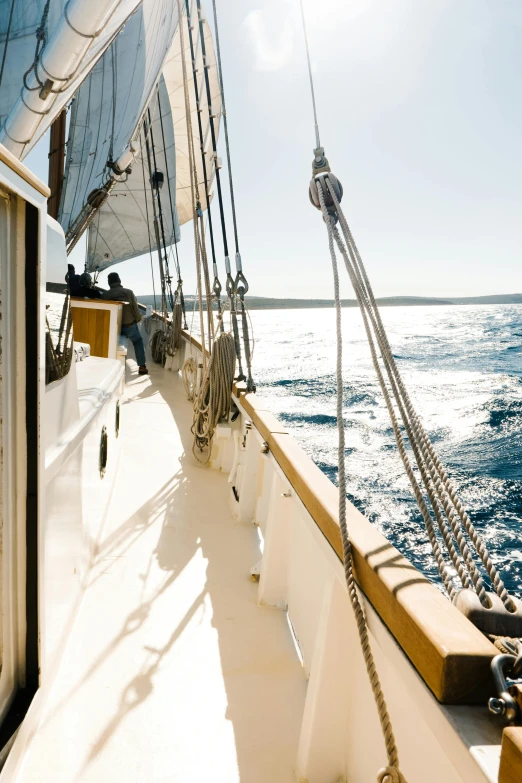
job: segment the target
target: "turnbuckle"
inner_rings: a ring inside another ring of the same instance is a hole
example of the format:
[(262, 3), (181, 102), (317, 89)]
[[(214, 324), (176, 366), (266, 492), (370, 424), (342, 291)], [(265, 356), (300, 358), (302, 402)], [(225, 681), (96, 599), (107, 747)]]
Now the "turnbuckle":
[(244, 301), (244, 297), (247, 292), (249, 287), (246, 279), (241, 271), (236, 275), (236, 278), (234, 284), (235, 291), (239, 294), (241, 301)]
[(236, 268), (236, 277), (234, 283), (235, 292), (240, 294), (240, 297), (243, 302), (244, 299), (244, 295), (248, 292), (249, 288), (248, 283), (243, 273), (242, 268), (242, 261), (240, 253), (236, 252), (235, 256)]
[(488, 702), (488, 707), (491, 713), (504, 716), (510, 722), (520, 721), (521, 716), (521, 712), (519, 704), (512, 694), (513, 687), (522, 685), (522, 654), (517, 655), (501, 654), (496, 656), (491, 662), (491, 669), (498, 696), (490, 698)]

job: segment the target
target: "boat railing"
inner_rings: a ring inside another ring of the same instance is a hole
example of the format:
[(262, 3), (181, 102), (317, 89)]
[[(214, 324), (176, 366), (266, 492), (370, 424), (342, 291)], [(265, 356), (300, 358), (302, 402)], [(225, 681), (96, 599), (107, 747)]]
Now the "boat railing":
[[(261, 395), (247, 393), (243, 384), (234, 384), (233, 399), (240, 414), (233, 422), (218, 425), (209, 466), (228, 472), (231, 486), (230, 505), (239, 522), (252, 522), (260, 528), (264, 544), (262, 560), (252, 566), (252, 577), (259, 580), (258, 603), (285, 609), (304, 668), (310, 678), (298, 759), (299, 775), (312, 780), (317, 737), (335, 733), (332, 704), (354, 698), (353, 673), (357, 672), (357, 688), (371, 702), (361, 659), (346, 661), (345, 652), (359, 645), (356, 628), (352, 618), (344, 580), (337, 488), (297, 443), (264, 402)], [(362, 593), (377, 659), (392, 715), (416, 710), (419, 702), (425, 704), (427, 723), (437, 722), (424, 683), (441, 705), (483, 705), (485, 716), (488, 697), (495, 694), (490, 669), (491, 659), (499, 652), (485, 636), (354, 507), (348, 501), (347, 511), (357, 582)], [(522, 779), (522, 728), (504, 731), (500, 783)], [(201, 343), (185, 331), (183, 353), (201, 361)], [(385, 687), (391, 672), (398, 673), (405, 686), (398, 698), (396, 684)], [(509, 777), (514, 763), (517, 777)], [(345, 676), (341, 671), (347, 668), (353, 671)], [(401, 718), (396, 733), (401, 736)]]
[[(407, 559), (348, 501), (349, 525), (353, 548), (357, 582), (367, 598), (432, 692), (442, 704), (483, 703), (493, 692), (489, 663), (497, 650), (411, 562)], [(333, 556), (340, 562), (343, 556), (338, 516), (338, 490), (268, 409), (261, 395), (248, 393), (242, 384), (234, 384), (233, 398), (242, 415), (238, 429), (242, 428), (238, 464), (249, 476), (236, 491), (240, 499), (240, 516), (254, 520), (262, 506), (268, 503), (262, 477), (267, 470), (287, 483), (299, 507), (299, 514), (310, 518), (321, 535), (329, 558)], [(189, 333), (183, 332), (183, 338), (189, 345), (186, 350), (201, 352), (201, 343)], [(220, 428), (217, 439), (229, 436)]]

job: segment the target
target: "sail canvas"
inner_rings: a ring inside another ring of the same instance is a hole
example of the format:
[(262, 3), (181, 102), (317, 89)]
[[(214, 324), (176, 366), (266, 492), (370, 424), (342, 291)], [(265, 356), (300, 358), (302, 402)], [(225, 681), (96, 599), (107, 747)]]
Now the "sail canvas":
[(118, 182), (112, 191), (110, 197), (96, 213), (88, 229), (86, 269), (91, 272), (101, 271), (112, 265), (143, 254), (157, 247), (153, 224), (154, 206), (145, 133), (149, 144), (152, 171), (160, 171), (164, 176), (164, 184), (160, 196), (162, 200), (162, 225), (167, 247), (179, 240), (179, 225), (177, 220), (175, 203), (176, 193), (176, 168), (175, 145), (171, 111), (163, 78), (161, 78), (158, 89), (149, 108), (151, 121), (150, 128), (147, 120), (138, 140), (141, 147), (131, 174), (126, 181)]
[[(202, 161), (198, 123), (198, 108), (196, 98), (196, 85), (198, 94), (203, 136), (203, 147), (206, 164), (210, 197), (212, 194), (215, 165), (212, 150), (208, 105), (204, 74), (204, 67), (196, 3), (193, 1), (190, 11), (196, 75), (195, 86), (192, 69), (192, 57), (186, 16), (183, 17), (185, 50), (184, 55), (187, 71), (187, 87), (191, 111), (191, 121), (194, 140), (195, 164), (197, 175), (201, 207), (206, 210), (207, 204), (205, 193)], [(190, 180), (187, 127), (180, 33), (178, 28), (175, 35), (163, 69), (166, 86), (171, 107), (176, 143), (176, 164), (177, 178), (176, 196), (179, 221), (181, 225), (193, 219), (193, 210)], [(202, 17), (206, 55), (206, 62), (209, 79), (212, 111), (216, 133), (218, 136), (221, 107), (221, 94), (211, 29), (206, 19)]]

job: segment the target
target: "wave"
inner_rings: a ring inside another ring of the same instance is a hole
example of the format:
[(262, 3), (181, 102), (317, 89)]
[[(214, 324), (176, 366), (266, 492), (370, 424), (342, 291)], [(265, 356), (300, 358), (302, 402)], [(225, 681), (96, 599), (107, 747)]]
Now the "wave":
[(324, 414), (309, 414), (287, 413), (281, 413), (280, 417), (285, 423), (306, 424), (310, 424), (318, 426), (337, 426), (337, 417), (332, 415)]
[(511, 400), (497, 399), (493, 402), (488, 404), (483, 408), (489, 413), (489, 426), (492, 428), (500, 428), (509, 423), (510, 424), (516, 423), (522, 425), (522, 400)]
[[(483, 535), (510, 591), (522, 594), (522, 370), (519, 354), (522, 350), (522, 325), (519, 307), (494, 305), (483, 308), (438, 308), (414, 311), (410, 308), (398, 308), (385, 312), (389, 337), (415, 407), (436, 446), (473, 521)], [(345, 371), (344, 406), (348, 497), (419, 569), (440, 586), (437, 570), (419, 511), (400, 459), (365, 340), (364, 331), (355, 311), (345, 311)], [(335, 408), (335, 335), (330, 324), (319, 324), (312, 340), (305, 312), (284, 313), (256, 311), (252, 314), (257, 332), (265, 337), (256, 348), (259, 394), (267, 393), (269, 406), (278, 414), (324, 473), (337, 484), (337, 444)]]

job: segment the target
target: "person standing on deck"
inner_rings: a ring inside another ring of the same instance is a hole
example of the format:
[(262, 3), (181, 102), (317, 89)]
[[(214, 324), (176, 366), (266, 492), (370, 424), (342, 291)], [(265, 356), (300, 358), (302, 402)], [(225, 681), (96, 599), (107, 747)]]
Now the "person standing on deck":
[(146, 363), (144, 343), (139, 330), (138, 325), (142, 317), (138, 307), (136, 298), (132, 290), (122, 287), (121, 280), (118, 274), (114, 272), (108, 275), (109, 290), (104, 292), (102, 296), (103, 299), (123, 302), (122, 323), (121, 334), (132, 341), (134, 348), (137, 362), (139, 366), (139, 374), (144, 375), (148, 374)]

